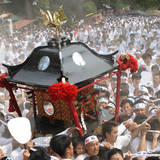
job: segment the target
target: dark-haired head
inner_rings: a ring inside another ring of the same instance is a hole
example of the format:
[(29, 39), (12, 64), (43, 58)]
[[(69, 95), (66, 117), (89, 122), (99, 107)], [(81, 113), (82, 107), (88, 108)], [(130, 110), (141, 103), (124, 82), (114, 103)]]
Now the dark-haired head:
[(98, 156), (102, 159), (104, 160), (108, 160), (107, 157), (108, 153), (110, 150), (110, 149), (100, 146), (99, 152)]
[(81, 154), (85, 153), (84, 144), (84, 138), (79, 136), (78, 137), (74, 137), (72, 141), (74, 149), (74, 155), (77, 156)]
[(29, 160), (50, 160), (50, 156), (46, 150), (44, 149), (46, 148), (38, 147), (34, 149), (38, 150), (36, 151), (34, 151), (30, 150), (30, 155), (28, 159)]
[(117, 158), (115, 159), (119, 158), (119, 160), (123, 160), (123, 154), (122, 150), (115, 148), (111, 149), (108, 153), (108, 160), (112, 160), (114, 155), (114, 158)]
[(71, 139), (69, 136), (65, 135), (60, 135), (52, 137), (51, 141), (50, 142), (50, 146), (53, 151), (54, 152), (58, 154), (59, 156), (64, 157), (66, 156), (66, 150), (67, 148), (70, 149), (70, 145), (72, 144)]
[(108, 121), (104, 123), (102, 127), (102, 133), (105, 138), (106, 138), (106, 133), (111, 134), (113, 127), (117, 127), (118, 125), (116, 122), (112, 121)]

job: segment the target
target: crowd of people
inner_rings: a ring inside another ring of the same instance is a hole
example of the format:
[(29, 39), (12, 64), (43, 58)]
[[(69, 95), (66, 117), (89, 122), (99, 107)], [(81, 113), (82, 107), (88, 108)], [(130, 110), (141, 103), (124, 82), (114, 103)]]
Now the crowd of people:
[[(0, 159), (26, 160), (31, 159), (52, 159), (57, 160), (61, 159), (90, 160), (106, 160), (138, 159), (145, 159), (143, 155), (149, 156), (150, 153), (158, 153), (160, 150), (160, 99), (160, 18), (155, 16), (150, 17), (140, 16), (113, 16), (109, 17), (103, 17), (103, 21), (92, 24), (87, 24), (83, 23), (69, 28), (62, 27), (61, 32), (61, 36), (67, 36), (72, 42), (76, 41), (80, 41), (84, 43), (100, 55), (108, 55), (118, 50), (118, 54), (114, 56), (115, 62), (121, 54), (127, 53), (132, 55), (137, 59), (138, 65), (138, 70), (135, 74), (130, 74), (130, 68), (123, 72), (121, 78), (120, 101), (120, 106), (119, 123), (112, 121), (104, 120), (102, 127), (102, 138), (100, 139), (93, 133), (88, 133), (82, 137), (70, 137), (77, 128), (71, 127), (56, 136), (50, 135), (46, 135), (45, 137), (33, 138), (25, 145), (19, 144), (9, 132), (6, 126), (10, 120), (18, 116), (16, 112), (11, 113), (8, 111), (9, 105), (9, 96), (7, 90), (1, 88), (0, 92)], [(34, 26), (29, 28), (26, 27), (16, 30), (12, 36), (2, 34), (0, 37), (0, 46), (1, 62), (10, 65), (17, 65), (23, 63), (30, 54), (34, 48), (42, 45), (46, 45), (48, 41), (56, 35), (55, 31), (48, 28)], [(93, 88), (101, 88), (99, 96), (99, 103), (102, 112), (107, 108), (113, 116), (115, 112), (117, 77), (113, 76), (98, 83)], [(33, 115), (33, 108), (27, 100), (25, 96), (25, 89), (19, 90), (14, 93), (23, 116), (32, 121)], [(1, 65), (1, 73), (7, 72), (7, 69)], [(30, 127), (34, 129), (34, 124)], [(105, 78), (103, 76), (99, 78)]]

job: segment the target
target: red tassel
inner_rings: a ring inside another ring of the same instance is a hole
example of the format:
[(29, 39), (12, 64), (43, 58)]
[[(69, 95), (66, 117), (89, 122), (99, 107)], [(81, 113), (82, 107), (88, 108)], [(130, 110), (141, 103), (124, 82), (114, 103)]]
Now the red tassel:
[(71, 83), (65, 82), (65, 84), (64, 84), (61, 82), (58, 83), (54, 84), (49, 87), (48, 91), (49, 97), (50, 95), (50, 100), (53, 101), (53, 102), (61, 99), (65, 101), (66, 102), (70, 102), (72, 101), (76, 98), (77, 94), (77, 86), (73, 85), (69, 84)]
[(126, 57), (123, 61), (121, 58), (122, 54), (119, 58), (119, 60), (123, 62), (123, 64), (121, 68), (123, 69), (121, 70), (126, 70), (127, 68), (131, 68), (130, 72), (133, 73), (137, 71), (138, 69), (138, 65), (137, 61), (132, 55), (128, 54), (127, 54), (130, 58), (130, 60), (127, 60)]
[(0, 78), (0, 87), (3, 88), (5, 87), (5, 85), (2, 79), (4, 78), (2, 77), (4, 77), (8, 74), (6, 73), (5, 73), (1, 75)]
[(13, 106), (12, 100), (10, 98), (9, 100), (9, 107), (8, 111), (11, 112), (17, 111), (16, 110)]
[(78, 117), (75, 107), (73, 100), (72, 102), (69, 102), (69, 106), (74, 120), (75, 126), (79, 128), (78, 133), (81, 135), (79, 136), (83, 136), (83, 131), (81, 127), (80, 126), (79, 118)]

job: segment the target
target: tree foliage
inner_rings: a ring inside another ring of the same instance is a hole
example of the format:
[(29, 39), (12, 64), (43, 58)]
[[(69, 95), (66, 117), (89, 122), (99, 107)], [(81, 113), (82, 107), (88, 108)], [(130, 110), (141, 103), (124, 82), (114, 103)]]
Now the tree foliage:
[[(78, 20), (84, 18), (85, 15), (90, 13), (92, 12), (96, 13), (96, 11), (103, 8), (103, 9), (107, 9), (102, 5), (106, 4), (109, 5), (114, 9), (121, 9), (121, 8), (126, 6), (130, 6), (134, 9), (148, 9), (149, 7), (160, 6), (160, 0), (36, 0), (37, 4), (38, 5), (34, 6), (32, 4), (34, 0), (10, 0), (12, 3), (8, 5), (4, 6), (1, 6), (0, 9), (1, 13), (3, 11), (10, 12), (16, 15), (20, 16), (24, 18), (30, 18), (32, 17), (27, 17), (33, 15), (33, 17), (31, 18), (40, 17), (40, 11), (39, 13), (40, 8), (44, 10), (44, 11), (49, 10), (52, 14), (54, 11), (58, 11), (60, 5), (61, 6), (63, 3), (63, 8), (68, 18), (71, 19), (74, 15), (76, 16)], [(29, 14), (29, 12), (31, 12), (34, 14)]]
[(88, 3), (87, 1), (84, 5), (85, 14), (94, 13), (98, 12), (97, 11), (97, 8), (94, 2), (90, 1)]

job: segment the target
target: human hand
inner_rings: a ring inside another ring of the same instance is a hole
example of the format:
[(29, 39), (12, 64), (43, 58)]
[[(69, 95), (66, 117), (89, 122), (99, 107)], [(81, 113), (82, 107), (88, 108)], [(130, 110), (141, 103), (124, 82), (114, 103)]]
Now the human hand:
[(103, 143), (104, 147), (110, 149), (110, 148), (114, 148), (115, 147), (108, 142), (104, 142), (106, 143)]
[(29, 151), (31, 147), (32, 149), (35, 145), (35, 141), (34, 143), (32, 140), (27, 143), (26, 144), (26, 149)]
[(132, 160), (134, 158), (130, 156), (131, 152), (129, 151), (125, 153), (126, 155), (124, 159), (125, 160)]
[(128, 129), (128, 131), (131, 131), (137, 128), (138, 126), (136, 122), (132, 123)]
[(142, 124), (141, 123), (140, 128), (141, 130), (146, 129), (151, 129), (151, 127), (147, 122)]
[(129, 127), (132, 125), (132, 121), (128, 120), (126, 121), (124, 121), (123, 123), (127, 129)]
[(115, 115), (115, 108), (111, 108), (109, 113), (112, 115)]
[(71, 127), (70, 127), (67, 132), (67, 135), (69, 135), (75, 131), (76, 130), (81, 130), (77, 127), (75, 127), (75, 125)]
[(158, 138), (160, 135), (159, 133), (152, 132), (153, 137), (157, 139), (158, 139)]
[(109, 120), (103, 120), (102, 123), (103, 124)]
[(28, 160), (28, 159), (30, 155), (29, 151), (26, 149), (25, 151), (24, 149), (23, 156), (23, 160)]

